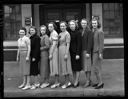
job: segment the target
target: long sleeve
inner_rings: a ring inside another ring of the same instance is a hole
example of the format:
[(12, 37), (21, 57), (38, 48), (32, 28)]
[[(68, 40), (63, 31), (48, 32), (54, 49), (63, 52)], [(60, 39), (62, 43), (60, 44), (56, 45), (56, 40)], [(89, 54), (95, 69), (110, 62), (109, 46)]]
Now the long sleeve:
[(77, 40), (76, 38), (77, 42), (77, 45), (76, 48), (77, 46), (76, 51), (76, 55), (80, 55), (81, 51), (81, 42), (82, 44), (81, 39), (82, 39), (81, 36), (81, 32), (77, 32), (77, 36), (76, 34), (77, 38), (76, 36)]
[(70, 45), (70, 39), (71, 41), (70, 34), (68, 32), (66, 35), (66, 43), (67, 45), (65, 53), (68, 54)]
[(44, 42), (45, 44), (45, 46), (43, 46), (42, 45), (41, 50), (45, 50), (49, 49), (50, 44), (48, 36), (45, 36)]
[(36, 58), (37, 61), (39, 59), (40, 49), (40, 38), (38, 36), (34, 38), (35, 40), (34, 41), (34, 45), (33, 58)]
[(91, 53), (92, 43), (93, 40), (92, 36), (92, 32), (90, 31), (88, 31), (88, 35), (87, 40), (88, 38), (87, 43), (87, 53), (90, 54)]
[(104, 34), (105, 33), (101, 32), (99, 34), (99, 53), (102, 53), (103, 52), (104, 44)]

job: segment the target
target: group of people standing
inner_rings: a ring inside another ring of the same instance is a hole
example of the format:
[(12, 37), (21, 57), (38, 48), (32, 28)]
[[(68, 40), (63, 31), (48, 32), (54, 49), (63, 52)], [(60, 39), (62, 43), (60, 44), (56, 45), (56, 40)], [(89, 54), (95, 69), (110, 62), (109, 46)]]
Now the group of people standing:
[[(21, 72), (23, 76), (23, 82), (19, 87), (19, 88), (26, 89), (36, 89), (37, 87), (44, 88), (50, 86), (51, 88), (55, 88), (60, 86), (59, 77), (64, 75), (65, 79), (65, 84), (60, 87), (64, 88), (73, 87), (75, 88), (79, 86), (79, 82), (80, 72), (82, 70), (84, 70), (85, 74), (87, 80), (84, 86), (84, 87), (88, 87), (90, 86), (95, 87), (95, 89), (103, 88), (104, 84), (102, 81), (101, 70), (101, 64), (103, 57), (104, 37), (104, 33), (99, 28), (99, 21), (95, 19), (92, 19), (90, 28), (89, 23), (84, 17), (81, 21), (81, 28), (78, 27), (78, 25), (75, 20), (72, 20), (67, 23), (65, 21), (61, 21), (59, 24), (61, 32), (59, 33), (58, 34), (55, 28), (56, 26), (54, 22), (52, 22), (48, 23), (48, 29), (50, 33), (50, 36), (47, 35), (47, 27), (44, 25), (40, 26), (40, 36), (37, 35), (37, 31), (36, 27), (32, 26), (29, 29), (30, 38), (26, 36), (26, 30), (24, 27), (19, 30), (20, 39), (19, 37), (18, 42), (17, 61), (19, 61), (20, 69)], [(92, 83), (91, 76), (91, 72), (95, 72), (94, 73), (97, 79), (98, 83)], [(49, 80), (50, 76), (54, 76), (55, 77), (55, 81), (53, 85), (50, 84)], [(30, 86), (30, 77), (34, 75), (34, 84)], [(40, 75), (43, 80), (42, 84), (39, 83), (38, 79), (38, 75)], [(73, 75), (74, 80), (72, 83), (70, 80), (70, 75)]]

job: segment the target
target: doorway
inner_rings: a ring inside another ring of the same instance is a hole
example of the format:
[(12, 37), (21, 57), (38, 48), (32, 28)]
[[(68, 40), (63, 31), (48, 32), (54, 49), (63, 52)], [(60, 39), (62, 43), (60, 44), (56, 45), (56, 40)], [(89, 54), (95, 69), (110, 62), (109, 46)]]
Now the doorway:
[(41, 5), (39, 6), (39, 10), (40, 16), (39, 14), (40, 18), (40, 25), (45, 24), (45, 25), (49, 22), (54, 21), (52, 22), (60, 21), (58, 22), (63, 21), (67, 21), (68, 23), (68, 21), (73, 19), (75, 20), (79, 20), (84, 16), (82, 15), (86, 16), (86, 15), (85, 11), (83, 15), (82, 11), (83, 13), (83, 8), (86, 8), (84, 4), (84, 6), (81, 4), (48, 4), (46, 5)]

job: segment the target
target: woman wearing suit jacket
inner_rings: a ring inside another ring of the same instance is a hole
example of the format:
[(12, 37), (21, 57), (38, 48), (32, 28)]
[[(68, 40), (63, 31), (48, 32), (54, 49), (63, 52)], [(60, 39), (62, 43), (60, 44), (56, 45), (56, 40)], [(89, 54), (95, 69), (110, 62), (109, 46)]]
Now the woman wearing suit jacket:
[(103, 57), (103, 53), (104, 41), (104, 35), (103, 31), (99, 30), (100, 26), (98, 25), (100, 25), (98, 20), (94, 19), (92, 21), (92, 25), (93, 39), (93, 63), (92, 68), (96, 77), (98, 81), (98, 83), (93, 85), (94, 88), (95, 86), (95, 89), (103, 88), (104, 84), (102, 81), (101, 68), (102, 70), (101, 66)]
[(82, 63), (83, 69), (85, 73), (86, 77), (87, 80), (85, 85), (83, 86), (86, 87), (87, 87), (91, 85), (91, 79), (90, 81), (91, 73), (91, 67), (92, 63), (91, 65), (92, 62), (91, 58), (92, 52), (91, 54), (92, 46), (92, 33), (89, 27), (88, 26), (88, 22), (84, 17), (81, 21), (81, 25), (82, 29), (80, 31), (82, 34)]
[(81, 69), (82, 71), (81, 60), (81, 34), (77, 28), (77, 22), (76, 24), (75, 20), (71, 20), (69, 23), (69, 31), (71, 38), (70, 44), (70, 48), (71, 62), (73, 74), (74, 78), (75, 78), (74, 87), (77, 87), (79, 84), (79, 80), (78, 82), (80, 73)]
[(37, 30), (36, 27), (32, 26), (29, 28), (29, 32), (31, 35), (30, 39), (31, 41), (31, 45), (30, 60), (30, 76), (34, 76), (34, 79), (35, 83), (36, 84), (32, 85), (31, 89), (34, 89), (39, 86), (38, 77), (39, 72), (39, 68), (38, 64), (40, 59), (40, 38), (37, 34)]

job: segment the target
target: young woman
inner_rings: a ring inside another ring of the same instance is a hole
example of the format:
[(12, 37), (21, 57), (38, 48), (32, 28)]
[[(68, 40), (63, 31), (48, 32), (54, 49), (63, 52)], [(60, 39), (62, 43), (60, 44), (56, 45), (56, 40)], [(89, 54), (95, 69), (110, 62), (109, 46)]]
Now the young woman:
[(66, 29), (67, 27), (67, 23), (63, 21), (61, 22), (60, 23), (60, 28), (62, 32), (59, 34), (59, 70), (61, 74), (65, 76), (66, 81), (64, 85), (63, 84), (62, 88), (66, 88), (70, 86), (71, 84), (71, 82), (69, 82), (69, 76), (72, 74), (71, 63), (69, 50), (70, 44), (70, 38), (71, 40), (70, 35)]
[(48, 82), (50, 70), (49, 65), (49, 59), (48, 61), (49, 55), (49, 45), (50, 47), (49, 43), (50, 44), (48, 35), (46, 33), (46, 29), (47, 29), (45, 25), (42, 25), (40, 28), (41, 38), (40, 36), (41, 40), (41, 48), (40, 46), (41, 54), (41, 59), (40, 63), (41, 61), (40, 68), (40, 72), (41, 78), (42, 78), (44, 83), (39, 87), (44, 88), (49, 86), (49, 84)]
[(52, 85), (51, 88), (55, 88), (59, 86), (60, 85), (59, 80), (59, 75), (58, 60), (58, 34), (55, 30), (55, 24), (52, 22), (51, 21), (48, 25), (48, 28), (50, 32), (50, 39), (49, 37), (50, 43), (49, 57), (50, 61), (50, 76), (55, 76), (55, 81), (56, 79), (55, 84)]
[(69, 32), (71, 37), (70, 48), (71, 61), (73, 73), (75, 79), (74, 86), (75, 87), (79, 86), (79, 81), (80, 71), (82, 70), (81, 61), (81, 34), (77, 28), (77, 22), (76, 24), (75, 20), (71, 20), (69, 23)]
[(40, 83), (39, 85), (38, 79), (39, 71), (39, 66), (38, 66), (40, 58), (40, 38), (37, 34), (37, 30), (36, 27), (32, 26), (29, 28), (29, 32), (31, 36), (30, 38), (31, 42), (31, 47), (30, 58), (31, 56), (30, 61), (30, 76), (34, 76), (34, 83), (31, 88), (31, 89), (35, 89), (35, 88), (39, 87)]
[(101, 68), (102, 61), (103, 57), (103, 53), (104, 41), (104, 35), (103, 31), (99, 30), (100, 26), (99, 21), (95, 19), (92, 20), (92, 25), (93, 39), (93, 63), (92, 68), (95, 75), (98, 81), (98, 83), (93, 85), (94, 88), (95, 86), (95, 89), (103, 88), (104, 84), (102, 81)]
[(18, 40), (18, 46), (17, 57), (17, 61), (19, 61), (20, 73), (22, 74), (23, 78), (23, 83), (18, 87), (23, 89), (30, 88), (30, 76), (29, 78), (30, 70), (29, 58), (30, 56), (30, 40), (26, 35), (26, 27), (25, 29), (24, 27), (20, 29), (19, 32), (20, 38)]
[(91, 67), (92, 63), (91, 65), (92, 61), (91, 59), (92, 53), (91, 49), (92, 51), (92, 40), (93, 42), (92, 35), (93, 37), (91, 30), (88, 25), (88, 22), (84, 17), (81, 21), (81, 25), (82, 29), (80, 31), (82, 34), (82, 61), (83, 69), (85, 73), (86, 77), (86, 85), (85, 83), (84, 87), (87, 87), (91, 85), (91, 79), (90, 81), (91, 73)]

